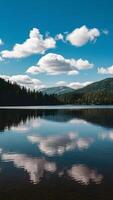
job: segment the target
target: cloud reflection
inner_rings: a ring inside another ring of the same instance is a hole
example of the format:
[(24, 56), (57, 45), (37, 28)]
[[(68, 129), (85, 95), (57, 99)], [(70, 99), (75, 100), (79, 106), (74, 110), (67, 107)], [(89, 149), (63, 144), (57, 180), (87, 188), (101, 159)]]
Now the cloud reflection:
[[(55, 173), (60, 177), (64, 176), (64, 175), (69, 177), (80, 184), (84, 185), (88, 185), (92, 183), (97, 184), (101, 184), (101, 183), (103, 179), (103, 175), (99, 174), (96, 169), (91, 169), (84, 164), (75, 164), (69, 168), (68, 165), (65, 169), (64, 167), (59, 169), (55, 162), (52, 162), (48, 161), (44, 158), (36, 158), (30, 157), (24, 154), (10, 153), (1, 153), (1, 157), (2, 161), (7, 162), (13, 162), (15, 167), (17, 168), (21, 168), (28, 173), (30, 181), (34, 184), (38, 184), (44, 176), (44, 173), (47, 172), (52, 174)], [(1, 172), (1, 167), (0, 170)]]
[(113, 141), (113, 131), (109, 131), (111, 132), (103, 132), (99, 134), (99, 138), (103, 140), (107, 139)]
[[(1, 147), (0, 150), (0, 158), (1, 160), (2, 149)], [(0, 168), (0, 173), (2, 169), (1, 170), (1, 165)]]
[(30, 130), (35, 129), (39, 127), (40, 127), (41, 123), (40, 120), (36, 119), (38, 118), (33, 119), (35, 118), (28, 120), (30, 119), (28, 119), (25, 124), (24, 122), (21, 123), (17, 126), (13, 126), (11, 127), (11, 131), (17, 132), (21, 132), (24, 133), (29, 131)]
[(77, 149), (82, 150), (86, 149), (90, 146), (93, 141), (93, 139), (91, 138), (79, 138), (78, 134), (73, 132), (71, 133), (66, 134), (68, 135), (56, 136), (29, 136), (27, 137), (29, 141), (33, 142), (31, 143), (36, 143), (41, 152), (42, 152), (49, 156), (59, 155), (63, 155), (66, 151), (69, 151)]
[(92, 182), (96, 184), (100, 184), (103, 178), (104, 177), (100, 174), (98, 174), (98, 172), (96, 170), (88, 168), (87, 166), (82, 164), (77, 164), (79, 165), (73, 165), (73, 167), (72, 168), (68, 170), (68, 175), (74, 180), (84, 185), (87, 185), (91, 183), (89, 182)]
[(23, 168), (29, 175), (31, 183), (32, 181), (35, 184), (40, 182), (41, 179), (44, 175), (45, 170), (47, 172), (54, 173), (56, 170), (56, 164), (53, 162), (48, 162), (46, 159), (42, 158), (35, 158), (29, 157), (26, 155), (22, 154), (4, 153), (2, 155), (2, 160), (8, 162), (13, 162), (16, 167), (19, 168)]
[(82, 119), (80, 119), (74, 118), (70, 120), (69, 123), (78, 125), (83, 124), (88, 124), (88, 122)]

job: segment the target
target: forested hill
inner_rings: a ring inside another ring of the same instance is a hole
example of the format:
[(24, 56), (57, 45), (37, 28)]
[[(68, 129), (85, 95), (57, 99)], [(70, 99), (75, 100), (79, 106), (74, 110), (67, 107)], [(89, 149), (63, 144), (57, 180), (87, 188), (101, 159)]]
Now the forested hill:
[(66, 94), (62, 95), (58, 95), (58, 97), (57, 97), (62, 103), (69, 104), (83, 104), (90, 105), (88, 104), (107, 105), (113, 105), (113, 78), (108, 78), (103, 80), (102, 80), (91, 84), (81, 89), (76, 90), (73, 92)]
[(4, 80), (0, 78), (0, 106), (28, 106), (47, 105), (51, 105), (68, 104), (72, 104), (77, 105), (75, 104), (90, 105), (88, 104), (108, 105), (112, 104), (113, 106), (113, 78), (104, 79), (104, 80), (93, 83), (81, 89), (71, 92), (63, 94), (54, 94), (50, 95), (44, 94), (42, 92), (27, 90), (26, 88), (22, 87), (21, 87), (15, 83), (11, 84), (13, 83)]
[(93, 83), (80, 89), (73, 91), (75, 92), (80, 93), (95, 92), (99, 92), (97, 91), (102, 92), (113, 92), (113, 78), (107, 78), (102, 80), (101, 80)]
[(44, 95), (40, 92), (32, 91), (28, 90), (25, 88), (24, 87), (22, 88), (18, 85), (15, 83), (13, 83), (13, 84), (0, 78), (0, 106), (27, 106), (44, 105), (55, 105), (60, 104), (56, 97), (53, 96), (55, 95)]
[(64, 94), (68, 93), (73, 92), (76, 90), (66, 86), (55, 86), (57, 87), (44, 88), (40, 90), (43, 94), (53, 95), (53, 94), (57, 95)]

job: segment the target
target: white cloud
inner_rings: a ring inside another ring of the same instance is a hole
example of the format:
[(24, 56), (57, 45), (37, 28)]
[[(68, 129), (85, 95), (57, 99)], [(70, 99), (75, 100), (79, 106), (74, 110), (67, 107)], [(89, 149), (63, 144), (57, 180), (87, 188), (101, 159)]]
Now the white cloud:
[(12, 76), (0, 75), (0, 78), (2, 78), (7, 81), (9, 80), (9, 81), (13, 83), (17, 83), (18, 85), (23, 86), (27, 88), (30, 88), (32, 91), (33, 89), (37, 90), (41, 88), (45, 87), (41, 81), (37, 79), (34, 79), (30, 77), (27, 75), (16, 75)]
[(79, 165), (75, 165), (69, 170), (68, 171), (68, 175), (74, 180), (84, 185), (87, 185), (91, 182), (93, 182), (97, 184), (100, 184), (103, 178), (104, 177), (100, 174), (98, 174), (96, 170), (91, 169), (86, 166), (82, 164), (77, 164)]
[(79, 89), (84, 87), (92, 83), (91, 81), (81, 82), (73, 82), (69, 83), (64, 81), (59, 81), (55, 84), (58, 86), (67, 86), (74, 89)]
[(88, 60), (82, 60), (81, 58), (77, 60), (72, 58), (71, 59), (67, 59), (65, 58), (61, 55), (52, 53), (48, 53), (40, 59), (36, 65), (37, 66), (33, 66), (29, 68), (28, 68), (26, 72), (29, 73), (34, 74), (47, 72), (45, 73), (52, 75), (56, 75), (64, 73), (73, 74), (78, 74), (78, 70), (83, 70), (88, 69), (93, 67), (93, 65), (91, 62), (90, 64)]
[(33, 74), (34, 75), (39, 73), (39, 69), (38, 66), (34, 66), (36, 65), (29, 67), (26, 72), (26, 73)]
[[(2, 39), (0, 37), (0, 45), (1, 47), (4, 43)], [(0, 62), (4, 60), (0, 55)]]
[(30, 181), (34, 183), (34, 184), (39, 183), (41, 179), (44, 175), (44, 173), (45, 171), (50, 173), (54, 173), (56, 170), (56, 164), (53, 162), (49, 162), (47, 161), (43, 158), (35, 158), (29, 157), (26, 155), (23, 154), (3, 153), (2, 158), (3, 161), (9, 162), (13, 162), (15, 166), (15, 167), (19, 168), (23, 168), (29, 175), (30, 179)]
[(102, 67), (98, 68), (98, 73), (103, 74), (113, 74), (113, 65), (107, 68)]
[(4, 44), (3, 40), (0, 38), (0, 46)]
[(86, 82), (81, 82), (83, 83), (77, 82), (73, 82), (69, 84), (69, 88), (70, 87), (74, 89), (79, 89), (84, 87), (92, 83), (93, 82), (88, 81)]
[(108, 35), (109, 34), (109, 30), (106, 29), (102, 31), (104, 33), (102, 34)]
[(0, 55), (0, 61), (3, 61), (4, 60)]
[(56, 35), (55, 40), (58, 41), (56, 40), (60, 40), (64, 41), (64, 37), (63, 34), (60, 33)]
[(46, 53), (44, 52), (48, 49), (55, 48), (56, 44), (56, 43), (55, 39), (49, 36), (44, 38), (42, 34), (40, 33), (39, 29), (35, 28), (34, 28), (30, 31), (29, 36), (29, 38), (21, 44), (15, 44), (12, 50), (11, 51), (7, 50), (3, 50), (1, 53), (2, 57), (5, 58), (20, 58), (29, 56), (35, 54), (41, 54)]
[(0, 148), (0, 155), (2, 152), (2, 148)]
[(63, 155), (65, 152), (70, 151), (76, 149), (77, 149), (81, 150), (86, 149), (92, 144), (93, 140), (92, 138), (79, 138), (77, 133), (70, 132), (70, 133), (60, 136), (59, 135), (55, 136), (49, 136), (45, 137), (39, 136), (29, 136), (27, 137), (29, 141), (33, 142), (31, 143), (36, 143), (41, 152), (49, 156), (59, 155)]
[(67, 82), (65, 81), (59, 81), (55, 84), (58, 86), (67, 86)]
[(94, 42), (100, 35), (100, 31), (96, 28), (88, 29), (85, 25), (79, 28), (77, 28), (67, 35), (66, 40), (70, 42), (71, 44), (75, 46), (80, 47), (84, 45), (89, 42), (93, 42), (92, 41)]

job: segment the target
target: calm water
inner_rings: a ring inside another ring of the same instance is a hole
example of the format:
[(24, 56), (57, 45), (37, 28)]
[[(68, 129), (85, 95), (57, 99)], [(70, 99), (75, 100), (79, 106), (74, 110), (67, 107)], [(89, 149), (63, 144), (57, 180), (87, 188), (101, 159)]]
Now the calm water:
[(4, 109), (0, 110), (0, 200), (55, 200), (59, 199), (66, 200), (113, 200), (113, 109), (102, 108), (98, 109), (78, 108), (80, 109), (57, 109), (51, 110), (47, 109), (43, 110), (32, 109), (28, 110)]

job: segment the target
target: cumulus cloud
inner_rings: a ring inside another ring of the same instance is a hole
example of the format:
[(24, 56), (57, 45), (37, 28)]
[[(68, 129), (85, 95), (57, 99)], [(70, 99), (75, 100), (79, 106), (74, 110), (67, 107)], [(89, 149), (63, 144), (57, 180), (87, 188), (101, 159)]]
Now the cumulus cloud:
[(94, 42), (100, 35), (100, 31), (96, 28), (94, 28), (90, 29), (86, 27), (88, 26), (83, 25), (85, 26), (83, 26), (79, 28), (77, 28), (71, 32), (72, 33), (67, 34), (66, 40), (70, 42), (71, 44), (75, 46), (80, 47), (84, 45), (89, 42)]
[(103, 74), (113, 74), (113, 65), (107, 68), (102, 67), (98, 68), (98, 73)]
[(4, 44), (3, 40), (0, 38), (0, 46)]
[(57, 84), (55, 85), (60, 86), (67, 86), (67, 82), (65, 81), (59, 81), (55, 83)]
[(60, 33), (56, 35), (55, 40), (58, 41), (56, 40), (60, 40), (64, 41), (64, 37), (63, 34)]
[(4, 60), (0, 55), (0, 61), (3, 61)]
[(35, 54), (41, 54), (46, 53), (44, 52), (48, 49), (55, 48), (56, 44), (56, 43), (55, 39), (49, 36), (48, 36), (44, 38), (42, 34), (40, 33), (39, 29), (35, 28), (34, 28), (30, 31), (29, 36), (30, 37), (23, 42), (24, 43), (19, 44), (15, 44), (12, 50), (3, 50), (1, 53), (2, 57), (5, 58), (20, 58), (29, 56)]
[(29, 68), (28, 68), (26, 72), (29, 73), (34, 74), (47, 72), (45, 73), (52, 75), (56, 75), (64, 73), (73, 74), (78, 74), (78, 70), (83, 70), (88, 69), (93, 67), (93, 65), (91, 62), (90, 64), (88, 60), (82, 60), (81, 58), (77, 60), (72, 58), (73, 59), (67, 59), (65, 58), (61, 55), (52, 53), (48, 53), (40, 59), (36, 65), (37, 66), (32, 66)]
[(30, 179), (31, 182), (35, 184), (40, 182), (42, 177), (44, 176), (44, 172), (54, 173), (55, 172), (57, 168), (55, 163), (53, 162), (49, 162), (43, 158), (36, 158), (28, 157), (28, 156), (23, 154), (9, 153), (3, 153), (2, 156), (2, 160), (8, 162), (13, 162), (15, 166), (15, 167), (24, 169), (29, 175)]
[(59, 81), (55, 84), (58, 86), (67, 86), (74, 89), (79, 89), (84, 87), (92, 83), (91, 81), (81, 82), (73, 82), (69, 83), (65, 81)]
[(74, 133), (72, 132), (61, 136), (57, 135), (58, 136), (48, 136), (44, 137), (40, 136), (27, 136), (28, 140), (37, 145), (40, 150), (40, 151), (49, 156), (59, 155), (63, 155), (65, 152), (70, 151), (77, 149), (81, 150), (86, 149), (92, 144), (93, 140), (92, 138), (79, 138), (77, 133)]
[(2, 148), (0, 148), (0, 155), (2, 152)]
[[(1, 47), (4, 43), (2, 39), (0, 37), (0, 45)], [(4, 60), (0, 55), (0, 61), (3, 61)]]
[(81, 82), (83, 83), (77, 82), (73, 82), (69, 84), (70, 87), (74, 89), (79, 89), (84, 87), (92, 83), (91, 81), (86, 81), (88, 82)]
[(68, 175), (74, 180), (84, 185), (88, 185), (91, 181), (92, 182), (96, 184), (100, 184), (103, 178), (103, 176), (102, 175), (97, 173), (97, 171), (89, 168), (85, 165), (81, 164), (77, 164), (79, 165), (75, 165), (69, 170), (68, 171)]
[(10, 76), (4, 75), (0, 75), (0, 78), (3, 78), (4, 80), (9, 81), (13, 83), (17, 83), (18, 85), (26, 87), (28, 90), (28, 88), (32, 90), (34, 89), (35, 90), (41, 89), (41, 88), (45, 87), (41, 81), (37, 79), (34, 79), (30, 77), (27, 75), (18, 75)]

